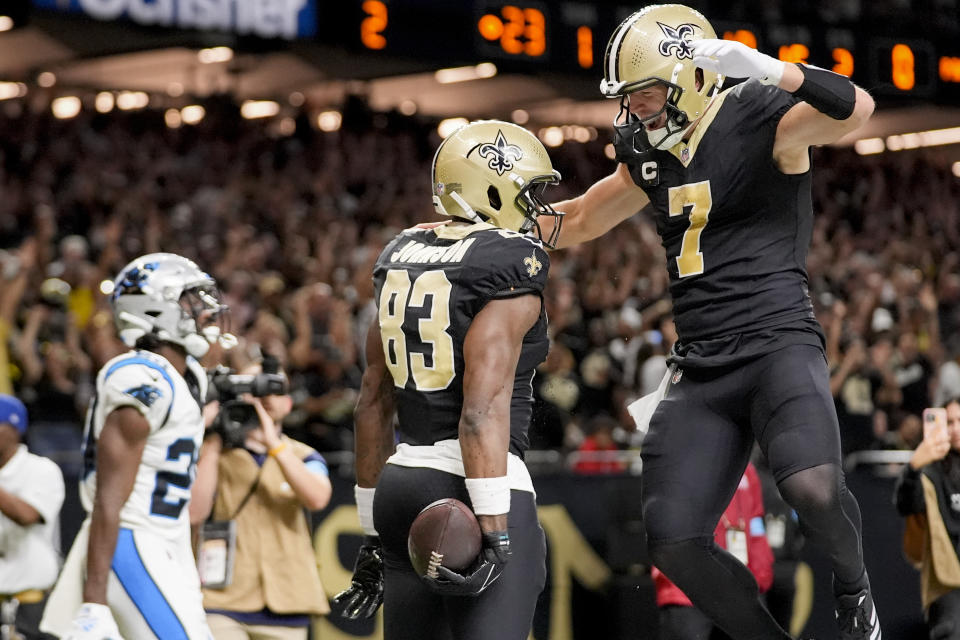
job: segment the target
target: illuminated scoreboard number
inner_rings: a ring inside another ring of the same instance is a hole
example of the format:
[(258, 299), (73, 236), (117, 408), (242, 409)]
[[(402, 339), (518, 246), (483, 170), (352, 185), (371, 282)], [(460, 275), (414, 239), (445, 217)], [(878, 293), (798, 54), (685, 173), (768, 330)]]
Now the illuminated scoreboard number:
[(876, 38), (871, 41), (868, 79), (874, 87), (887, 93), (903, 95), (932, 96), (936, 89), (936, 56), (931, 42), (918, 40)]
[(381, 0), (362, 0), (361, 5), (363, 16), (360, 22), (360, 40), (364, 47), (373, 50), (380, 50), (386, 47), (387, 43), (385, 32), (389, 22), (389, 12), (387, 4)]
[(546, 7), (538, 3), (528, 2), (519, 2), (515, 4), (506, 4), (479, 2), (476, 7), (476, 39), (480, 53), (493, 56), (536, 61), (544, 61), (549, 58), (550, 44), (548, 40), (548, 13)]

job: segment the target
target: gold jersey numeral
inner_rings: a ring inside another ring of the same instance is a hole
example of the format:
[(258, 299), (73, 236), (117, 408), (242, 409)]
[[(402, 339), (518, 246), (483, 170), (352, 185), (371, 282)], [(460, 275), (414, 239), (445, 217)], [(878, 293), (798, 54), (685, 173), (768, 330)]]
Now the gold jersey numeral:
[(683, 236), (680, 252), (676, 259), (678, 274), (681, 278), (704, 273), (704, 258), (700, 248), (701, 234), (707, 224), (712, 206), (712, 198), (709, 180), (669, 188), (668, 195), (669, 217), (684, 215), (689, 216), (689, 225)]
[[(449, 304), (452, 286), (443, 270), (424, 272), (411, 283), (409, 272), (399, 269), (390, 269), (387, 274), (380, 296), (379, 319), (386, 362), (397, 387), (404, 387), (412, 373), (414, 385), (418, 391), (437, 391), (447, 388), (454, 379), (455, 371), (453, 339), (447, 330), (450, 325), (450, 311)], [(427, 366), (425, 353), (409, 350), (403, 330), (404, 321), (408, 307), (426, 307), (428, 295), (430, 299), (429, 315), (418, 322), (418, 332), (420, 341), (432, 349), (432, 366)]]

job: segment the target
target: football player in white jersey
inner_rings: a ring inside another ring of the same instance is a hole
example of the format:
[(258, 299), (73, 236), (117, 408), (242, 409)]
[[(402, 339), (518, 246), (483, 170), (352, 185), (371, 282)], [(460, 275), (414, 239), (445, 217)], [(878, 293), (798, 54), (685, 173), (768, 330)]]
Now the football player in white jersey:
[(126, 266), (115, 280), (111, 301), (114, 318), (123, 341), (134, 349), (107, 362), (97, 375), (95, 396), (87, 412), (84, 440), (84, 469), (81, 481), (81, 500), (88, 514), (47, 605), (41, 629), (72, 640), (114, 639), (207, 640), (211, 637), (204, 614), (199, 580), (190, 544), (190, 532), (187, 505), (204, 428), (201, 410), (208, 380), (198, 360), (216, 340), (229, 347), (234, 337), (220, 332), (226, 308), (219, 300), (214, 279), (189, 260), (172, 253), (143, 255)]

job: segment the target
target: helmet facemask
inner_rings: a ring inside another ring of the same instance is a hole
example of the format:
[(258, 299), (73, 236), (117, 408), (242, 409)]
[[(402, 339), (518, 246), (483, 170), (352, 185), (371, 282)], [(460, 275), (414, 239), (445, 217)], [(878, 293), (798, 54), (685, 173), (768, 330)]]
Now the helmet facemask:
[(214, 279), (199, 269), (194, 263), (178, 255), (161, 253), (144, 256), (128, 264), (115, 281), (111, 301), (120, 337), (127, 346), (135, 347), (140, 339), (149, 335), (160, 341), (178, 345), (195, 358), (203, 358), (212, 343), (218, 342), (227, 349), (235, 345), (237, 339), (225, 331), (228, 320), (228, 307), (222, 303)]
[[(562, 225), (563, 217), (566, 213), (556, 211), (543, 197), (548, 185), (554, 185), (559, 183), (560, 178), (558, 172), (551, 175), (539, 176), (532, 179), (521, 188), (514, 200), (514, 204), (522, 211), (526, 220), (518, 231), (525, 234), (535, 227), (537, 236), (544, 245), (551, 249), (555, 249)], [(545, 239), (537, 219), (540, 216), (553, 216), (556, 220), (549, 238)]]
[(201, 350), (205, 353), (210, 345), (229, 335), (229, 307), (220, 301), (221, 297), (215, 286), (199, 286), (184, 290), (179, 299), (179, 304), (181, 311), (180, 330), (182, 335), (186, 336), (184, 341), (191, 340), (199, 337), (206, 341), (202, 346), (198, 341), (193, 350)]

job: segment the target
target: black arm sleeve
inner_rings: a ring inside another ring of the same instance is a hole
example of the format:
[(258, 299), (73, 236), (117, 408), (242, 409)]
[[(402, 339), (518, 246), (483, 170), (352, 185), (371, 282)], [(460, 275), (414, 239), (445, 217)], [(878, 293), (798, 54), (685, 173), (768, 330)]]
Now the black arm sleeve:
[(844, 120), (850, 117), (855, 109), (856, 101), (856, 92), (853, 84), (845, 76), (813, 66), (798, 64), (804, 78), (803, 83), (793, 94), (821, 112), (836, 120)]
[(901, 516), (925, 512), (925, 503), (920, 473), (907, 464), (900, 476), (895, 487), (894, 500), (895, 507)]

